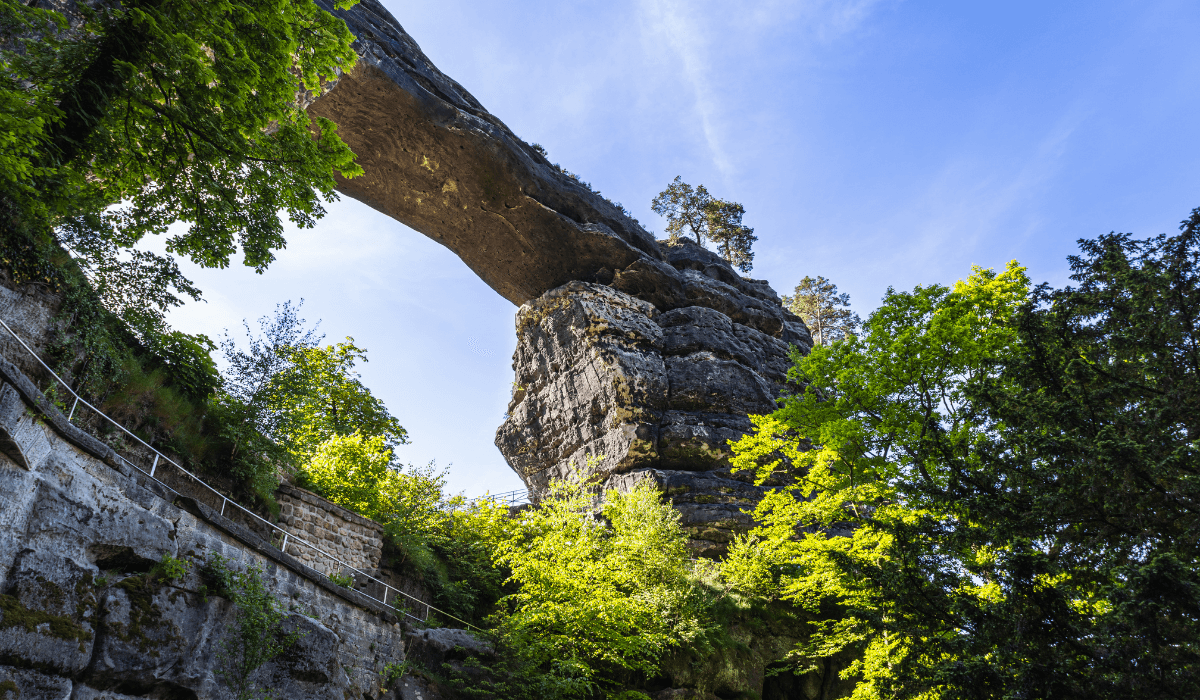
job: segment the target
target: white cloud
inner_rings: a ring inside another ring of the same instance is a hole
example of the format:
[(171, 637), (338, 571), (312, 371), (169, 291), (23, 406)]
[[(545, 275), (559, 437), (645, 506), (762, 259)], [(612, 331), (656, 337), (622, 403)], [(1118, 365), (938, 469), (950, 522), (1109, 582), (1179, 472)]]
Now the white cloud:
[(739, 82), (748, 78), (726, 62), (738, 59), (739, 48), (755, 52), (765, 37), (783, 32), (790, 34), (796, 49), (802, 53), (804, 43), (821, 44), (839, 39), (859, 29), (882, 0), (763, 0), (743, 2), (697, 2), (681, 0), (638, 0), (638, 16), (644, 41), (650, 53), (663, 46), (678, 60), (678, 70), (693, 95), (695, 112), (712, 162), (727, 182), (734, 176), (735, 166), (725, 135), (734, 127), (723, 122), (722, 109), (728, 98), (724, 74)]

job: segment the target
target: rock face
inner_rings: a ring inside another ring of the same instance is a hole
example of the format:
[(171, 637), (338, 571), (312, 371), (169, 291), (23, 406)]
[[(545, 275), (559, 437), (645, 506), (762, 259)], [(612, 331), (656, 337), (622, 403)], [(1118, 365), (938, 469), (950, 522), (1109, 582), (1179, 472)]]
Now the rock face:
[(627, 490), (643, 479), (652, 479), (680, 511), (694, 550), (707, 556), (721, 553), (734, 532), (751, 524), (743, 510), (753, 507), (763, 492), (745, 476), (730, 474), (728, 442), (750, 430), (749, 414), (769, 413), (785, 388), (790, 345), (806, 352), (812, 344), (804, 325), (784, 309), (768, 284), (740, 279), (723, 260), (691, 242), (662, 246), (671, 266), (659, 263), (615, 275), (609, 285), (573, 281), (521, 306), (516, 319), (518, 344), (513, 363), (516, 379), (508, 414), (495, 442), (511, 465), (534, 492), (543, 491), (551, 480), (588, 471), (599, 475), (606, 487)]
[[(404, 660), (403, 631), (393, 615), (357, 592), (341, 588), (204, 507), (179, 498), (120, 463), (109, 449), (64, 421), (13, 366), (0, 358), (0, 523), (0, 697), (123, 700), (134, 697), (206, 698), (229, 697), (221, 654), (236, 613), (229, 601), (210, 592), (200, 566), (217, 555), (227, 558), (230, 568), (261, 567), (267, 589), (289, 608), (284, 629), (302, 634), (295, 646), (260, 669), (254, 680), (277, 690), (281, 697), (309, 700), (380, 697), (385, 665)], [(165, 554), (191, 563), (186, 575), (170, 581), (149, 574)]]
[(515, 395), (496, 442), (511, 466), (535, 492), (586, 465), (589, 455), (610, 486), (627, 488), (640, 479), (654, 479), (680, 507), (698, 552), (717, 553), (733, 531), (749, 523), (742, 509), (754, 505), (760, 490), (728, 474), (727, 441), (749, 430), (748, 413), (770, 412), (784, 384), (790, 344), (806, 352), (812, 341), (802, 322), (784, 309), (768, 283), (742, 278), (722, 259), (693, 242), (661, 245), (621, 209), (555, 167), (486, 110), (463, 87), (439, 71), (377, 0), (364, 0), (342, 15), (357, 38), (358, 65), (307, 106), (310, 114), (332, 118), (367, 172), (363, 177), (340, 181), (338, 189), (448, 246), (498, 293), (518, 305)]
[[(592, 279), (602, 270), (622, 269), (642, 258), (659, 256), (653, 237), (615, 205), (555, 168), (546, 158), (514, 134), (456, 82), (439, 71), (378, 0), (363, 0), (348, 12), (337, 11), (357, 37), (358, 65), (308, 107), (310, 114), (332, 118), (339, 126), (339, 133), (358, 155), (366, 175), (339, 183), (339, 191), (361, 201), (449, 247), (492, 288), (516, 305), (570, 281)], [(332, 3), (320, 2), (332, 11)]]

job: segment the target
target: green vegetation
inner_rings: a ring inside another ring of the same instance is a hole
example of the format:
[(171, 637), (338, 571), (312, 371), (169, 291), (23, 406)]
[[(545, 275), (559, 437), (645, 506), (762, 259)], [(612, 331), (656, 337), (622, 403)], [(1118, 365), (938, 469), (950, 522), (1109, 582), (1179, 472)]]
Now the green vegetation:
[(296, 98), (297, 88), (317, 92), (356, 61), (346, 25), (311, 0), (282, 0), (265, 4), (230, 1), (200, 4), (170, 0), (46, 8), (12, 0), (0, 0), (0, 214), (0, 255), (6, 284), (39, 286), (60, 296), (63, 305), (49, 359), (73, 387), (150, 442), (180, 453), (192, 463), (220, 470), (231, 454), (210, 445), (213, 434), (225, 437), (234, 461), (234, 476), (269, 503), (271, 446), (239, 432), (246, 411), (224, 399), (209, 338), (170, 331), (163, 315), (185, 297), (200, 299), (200, 290), (182, 276), (174, 258), (134, 248), (146, 235), (173, 232), (166, 249), (206, 267), (225, 267), (240, 250), (246, 264), (262, 272), (284, 244), (281, 216), (308, 227), (324, 213), (321, 202), (334, 198), (335, 172), (350, 178), (362, 172), (331, 121), (309, 118)]
[(166, 581), (172, 581), (177, 580), (186, 575), (191, 566), (190, 562), (172, 557), (168, 554), (164, 554), (161, 559), (151, 570), (151, 574), (156, 576)]
[(861, 325), (861, 320), (858, 315), (850, 310), (849, 295), (845, 293), (839, 294), (836, 285), (821, 276), (814, 278), (806, 275), (797, 286), (792, 296), (784, 295), (782, 299), (783, 305), (803, 320), (811, 332), (814, 344), (818, 346), (827, 345), (855, 334)]
[(55, 615), (39, 610), (29, 610), (15, 596), (5, 594), (0, 596), (0, 630), (19, 627), (28, 633), (38, 632), (42, 625), (47, 626), (41, 634), (61, 639), (83, 642), (92, 640), (92, 633), (72, 617)]
[(562, 697), (620, 697), (621, 682), (655, 677), (664, 654), (683, 645), (702, 646), (710, 624), (710, 598), (694, 577), (677, 511), (663, 501), (654, 484), (644, 481), (627, 494), (609, 491), (595, 513), (593, 496), (577, 484), (556, 482), (544, 503), (521, 516), (513, 535), (497, 543), (496, 562), (510, 569), (510, 582), (520, 587), (503, 599), (495, 621), (506, 643), (558, 685)]
[[(320, 198), (332, 197), (335, 170), (349, 177), (362, 172), (328, 120), (311, 121), (294, 99), (298, 82), (313, 92), (356, 60), (346, 25), (308, 0), (282, 0), (264, 5), (233, 1), (203, 4), (162, 0), (62, 11), (34, 8), (13, 0), (0, 1), (1, 60), (6, 78), (0, 86), (0, 103), (4, 103), (6, 141), (0, 155), (4, 173), (0, 193), (36, 237), (48, 237), (72, 250), (85, 266), (119, 274), (117, 253), (149, 233), (159, 234), (177, 220), (190, 226), (169, 240), (168, 249), (206, 266), (224, 267), (240, 248), (248, 265), (262, 271), (273, 259), (272, 251), (282, 246), (280, 210), (302, 226), (321, 216)], [(135, 256), (134, 266), (149, 261), (167, 276), (159, 281), (171, 287), (170, 262)]]
[(697, 244), (703, 245), (706, 238), (717, 244), (719, 254), (731, 264), (744, 272), (751, 271), (754, 254), (751, 249), (757, 237), (753, 235), (753, 229), (743, 225), (744, 207), (739, 203), (725, 201), (712, 197), (703, 184), (694, 188), (677, 176), (667, 188), (652, 200), (652, 211), (667, 218), (667, 233), (672, 244), (682, 235), (689, 233), (695, 237)]
[(237, 700), (271, 697), (270, 689), (262, 687), (254, 680), (255, 672), (262, 666), (290, 648), (301, 638), (302, 633), (296, 631), (285, 633), (283, 624), (287, 614), (283, 604), (272, 596), (263, 582), (261, 568), (251, 564), (243, 572), (231, 567), (229, 559), (212, 553), (205, 564), (204, 573), (213, 584), (214, 592), (230, 600), (235, 606), (234, 620), (227, 630), (218, 657), (220, 667), (217, 672), (233, 692)]
[(1200, 310), (1200, 208), (1181, 227), (1182, 234), (1137, 241), (1119, 233), (1081, 242), (1082, 254), (1069, 259), (1077, 286), (1056, 290), (1044, 285), (1031, 290), (1024, 270), (1014, 263), (1000, 273), (980, 269), (952, 288), (933, 286), (888, 293), (859, 335), (796, 358), (793, 378), (807, 388), (771, 415), (754, 417), (756, 432), (735, 443), (735, 465), (788, 484), (773, 490), (756, 511), (762, 526), (736, 543), (721, 570), (739, 589), (792, 602), (812, 611), (837, 610), (796, 653), (798, 662), (858, 650), (860, 659), (845, 674), (859, 677), (855, 698), (1060, 698), (1189, 697), (1198, 694), (1200, 582), (1196, 548), (1198, 352), (1195, 326)]

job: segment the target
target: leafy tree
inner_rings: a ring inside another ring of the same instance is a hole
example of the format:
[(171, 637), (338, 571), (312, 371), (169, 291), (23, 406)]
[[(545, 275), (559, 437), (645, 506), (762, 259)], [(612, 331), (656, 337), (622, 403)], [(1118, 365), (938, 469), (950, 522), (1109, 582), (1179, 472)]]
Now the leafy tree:
[(266, 500), (277, 485), (279, 471), (294, 469), (294, 460), (284, 441), (283, 427), (289, 424), (289, 409), (296, 403), (283, 400), (280, 383), (292, 366), (292, 358), (298, 350), (316, 347), (321, 338), (315, 328), (306, 329), (298, 313), (300, 305), (293, 307), (290, 302), (277, 305), (274, 318), (263, 317), (258, 320), (263, 335), (255, 336), (244, 322), (248, 347), (242, 350), (227, 332), (220, 345), (227, 364), (222, 388), (213, 399), (210, 414), (219, 435), (228, 442), (233, 472)]
[(888, 295), (858, 336), (797, 359), (794, 375), (809, 388), (771, 416), (754, 417), (757, 431), (735, 445), (737, 465), (781, 478), (798, 467), (790, 485), (771, 493), (757, 511), (763, 527), (734, 545), (724, 573), (744, 589), (796, 601), (831, 618), (798, 653), (800, 659), (828, 656), (842, 649), (860, 649), (858, 697), (1058, 698), (1194, 697), (1200, 689), (1200, 571), (1196, 546), (1198, 357), (1194, 323), (1200, 312), (1200, 210), (1195, 210), (1176, 236), (1137, 241), (1117, 233), (1081, 243), (1082, 253), (1069, 259), (1077, 287), (1028, 289), (1020, 267), (995, 274), (980, 271), (951, 290), (935, 287)]
[[(318, 196), (332, 196), (335, 170), (349, 177), (361, 172), (332, 122), (309, 119), (297, 100), (297, 88), (314, 91), (354, 64), (353, 38), (344, 24), (310, 0), (275, 0), (269, 3), (221, 2), (196, 4), (179, 0), (143, 0), (122, 5), (81, 8), (76, 16), (49, 9), (32, 14), (13, 0), (4, 0), (0, 16), (6, 18), (3, 59), (10, 70), (5, 96), (25, 99), (42, 112), (28, 117), (28, 130), (40, 125), (33, 147), (21, 151), (12, 175), (32, 185), (37, 202), (53, 226), (71, 220), (95, 236), (127, 248), (146, 233), (160, 233), (177, 220), (192, 225), (169, 241), (168, 248), (206, 266), (224, 266), (237, 247), (245, 251), (247, 264), (261, 270), (283, 242), (277, 211), (284, 210), (298, 225), (309, 225), (321, 212)], [(105, 208), (117, 202), (129, 203), (115, 212)]]
[(839, 294), (836, 285), (820, 275), (816, 278), (805, 276), (797, 286), (792, 296), (784, 295), (782, 301), (784, 306), (801, 318), (810, 329), (815, 345), (826, 345), (854, 334), (861, 325), (860, 317), (848, 308), (850, 304), (848, 293)]
[(367, 436), (356, 432), (345, 436), (335, 435), (320, 445), (304, 468), (306, 479), (317, 491), (334, 502), (384, 524), (389, 536), (417, 545), (427, 545), (434, 533), (446, 527), (450, 518), (450, 506), (443, 495), (445, 476), (431, 465), (404, 473), (394, 460), (393, 452), (382, 436)]
[[(297, 91), (321, 92), (322, 85), (353, 65), (352, 37), (344, 23), (309, 0), (188, 2), (184, 0), (137, 0), (116, 4), (55, 4), (47, 8), (12, 0), (0, 0), (0, 215), (5, 263), (17, 280), (49, 284), (86, 308), (92, 304), (73, 277), (75, 262), (97, 290), (99, 300), (133, 329), (138, 342), (154, 347), (154, 335), (165, 332), (163, 313), (184, 295), (197, 298), (199, 293), (170, 257), (130, 250), (146, 233), (162, 234), (175, 221), (188, 224), (168, 240), (167, 249), (208, 267), (224, 267), (240, 248), (248, 265), (261, 272), (283, 245), (281, 211), (299, 226), (309, 226), (324, 213), (320, 202), (334, 198), (335, 172), (349, 178), (362, 172), (330, 121), (308, 119)], [(69, 308), (63, 317), (81, 321), (72, 328), (85, 352), (85, 364), (112, 371), (128, 348), (93, 310)]]
[(511, 581), (521, 588), (501, 602), (506, 607), (500, 621), (503, 634), (535, 664), (559, 679), (565, 688), (575, 687), (569, 697), (590, 697), (593, 691), (613, 691), (615, 677), (624, 672), (654, 676), (663, 653), (688, 643), (703, 643), (707, 625), (708, 600), (694, 583), (678, 512), (665, 502), (653, 484), (643, 483), (626, 495), (611, 491), (605, 496), (599, 521), (592, 517), (593, 498), (578, 485), (557, 481), (539, 507), (524, 512), (516, 535), (499, 543), (496, 561), (511, 568)]
[(711, 196), (703, 184), (694, 188), (677, 176), (667, 187), (652, 200), (652, 211), (667, 218), (667, 232), (671, 243), (675, 243), (681, 235), (693, 235), (698, 245), (704, 245), (705, 238), (718, 244), (718, 251), (730, 263), (745, 272), (751, 270), (753, 257), (751, 247), (756, 238), (753, 234), (753, 229), (743, 225), (744, 208), (741, 204), (720, 200)]
[(668, 220), (666, 229), (670, 240), (673, 244), (681, 236), (689, 233), (695, 237), (697, 244), (702, 245), (708, 232), (708, 219), (707, 210), (713, 199), (703, 184), (694, 188), (677, 176), (667, 187), (652, 200), (652, 210)]
[(352, 338), (347, 338), (346, 342), (322, 347), (304, 344), (284, 346), (281, 351), (286, 355), (287, 367), (279, 371), (272, 385), (271, 402), (283, 418), (277, 433), (300, 464), (309, 459), (319, 447), (334, 436), (347, 436), (357, 432), (367, 436), (381, 438), (386, 447), (391, 448), (407, 442), (407, 432), (362, 382), (354, 368), (357, 361), (367, 362), (366, 351), (356, 346)]
[[(747, 590), (789, 599), (815, 612), (829, 612), (833, 602), (842, 612), (799, 650), (800, 659), (828, 657), (846, 648), (864, 648), (864, 656), (849, 672), (863, 675), (855, 697), (912, 696), (931, 690), (912, 669), (961, 662), (954, 645), (961, 630), (915, 602), (949, 594), (986, 601), (999, 595), (995, 583), (972, 577), (980, 562), (996, 552), (972, 550), (929, 534), (913, 541), (911, 529), (919, 522), (936, 531), (973, 527), (970, 519), (932, 495), (960, 483), (964, 472), (977, 467), (976, 445), (987, 436), (987, 425), (966, 395), (970, 382), (990, 371), (989, 362), (1010, 354), (1017, 339), (1010, 322), (1027, 295), (1028, 283), (1022, 268), (1012, 264), (1000, 274), (980, 269), (952, 289), (936, 285), (906, 293), (889, 290), (880, 308), (867, 319), (862, 336), (814, 349), (808, 357), (797, 354), (792, 377), (808, 387), (773, 415), (752, 417), (757, 431), (735, 443), (735, 467), (756, 470), (760, 483), (774, 476), (788, 484), (767, 494), (755, 513), (762, 526), (733, 545), (724, 574)], [(936, 570), (909, 570), (915, 562), (929, 562)]]

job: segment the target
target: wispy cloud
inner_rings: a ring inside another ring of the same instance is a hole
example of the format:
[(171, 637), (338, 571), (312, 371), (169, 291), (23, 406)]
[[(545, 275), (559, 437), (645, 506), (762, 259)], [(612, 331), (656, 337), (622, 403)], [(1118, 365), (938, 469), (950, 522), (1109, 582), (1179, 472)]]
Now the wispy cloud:
[(696, 116), (712, 162), (724, 178), (730, 179), (736, 170), (725, 139), (726, 126), (722, 120), (722, 105), (726, 102), (728, 83), (722, 79), (722, 73), (731, 73), (723, 63), (731, 58), (730, 47), (760, 47), (765, 36), (788, 32), (795, 48), (807, 43), (817, 45), (838, 39), (859, 29), (882, 0), (751, 0), (744, 2), (699, 2), (683, 0), (639, 0), (638, 13), (644, 41), (651, 49), (663, 47), (676, 58), (681, 78), (693, 94)]

